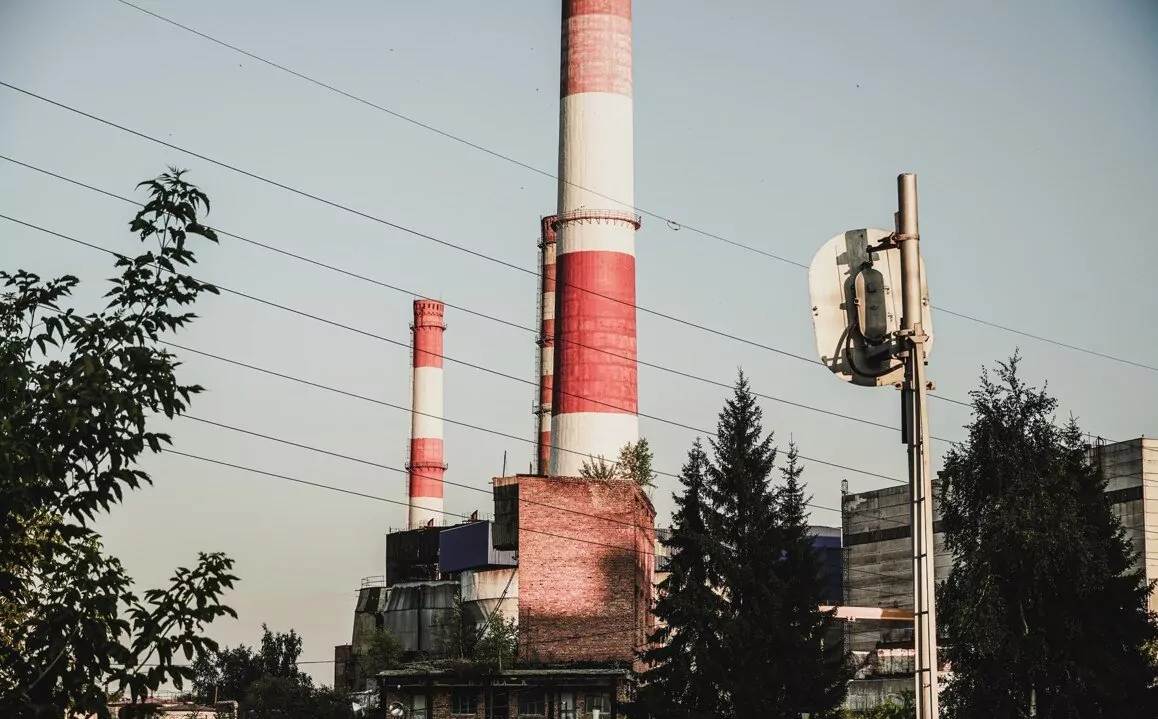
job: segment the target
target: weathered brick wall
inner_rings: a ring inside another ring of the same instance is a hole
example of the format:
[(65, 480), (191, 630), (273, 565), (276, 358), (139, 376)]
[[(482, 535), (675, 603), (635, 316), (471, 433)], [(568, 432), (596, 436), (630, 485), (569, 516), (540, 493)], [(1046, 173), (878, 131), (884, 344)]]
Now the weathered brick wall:
[(519, 627), (520, 651), (524, 660), (558, 663), (581, 661), (633, 661), (636, 647), (641, 646), (652, 623), (652, 569), (654, 564), (655, 510), (642, 490), (633, 481), (522, 476), (496, 479), (496, 485), (519, 484)]

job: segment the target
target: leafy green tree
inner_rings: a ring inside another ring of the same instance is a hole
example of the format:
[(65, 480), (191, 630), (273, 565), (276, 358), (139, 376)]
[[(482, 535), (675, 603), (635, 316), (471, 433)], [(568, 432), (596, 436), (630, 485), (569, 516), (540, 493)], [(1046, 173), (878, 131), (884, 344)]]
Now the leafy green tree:
[(386, 669), (391, 669), (400, 666), (404, 650), (403, 645), (395, 635), (387, 628), (382, 628), (376, 630), (370, 637), (365, 650), (361, 658), (361, 669), (364, 676), (373, 676)]
[(619, 472), (624, 476), (631, 479), (644, 488), (651, 488), (655, 487), (656, 474), (653, 470), (654, 455), (646, 438), (641, 438), (636, 442), (627, 444), (621, 449), (618, 459)]
[(189, 243), (194, 237), (216, 242), (213, 231), (199, 222), (198, 214), (210, 208), (207, 196), (174, 170), (142, 184), (150, 197), (128, 228), (158, 249), (115, 260), (121, 274), (113, 280), (105, 309), (83, 316), (62, 305), (80, 281), (70, 275), (47, 281), (28, 271), (0, 272), (5, 291), (0, 300), (0, 508), (0, 686), (0, 717), (63, 716), (66, 711), (107, 716), (106, 689), (123, 690), (137, 700), (169, 680), (179, 687), (193, 672), (181, 663), (217, 648), (203, 633), (207, 623), (234, 612), (219, 601), (233, 583), (232, 560), (220, 554), (201, 554), (193, 568), (178, 568), (168, 587), (137, 593), (119, 560), (105, 553), (91, 522), (120, 503), (125, 493), (152, 482), (138, 464), (143, 452), (159, 452), (171, 437), (155, 429), (156, 421), (181, 415), (201, 387), (178, 382), (176, 357), (156, 346), (159, 338), (185, 328), (196, 316), (184, 310), (203, 293), (217, 291), (182, 272), (197, 261)]
[(948, 450), (940, 477), (942, 518), (946, 543), (955, 563), (939, 594), (939, 615), (952, 641), (944, 652), (954, 671), (942, 698), (947, 716), (957, 719), (1037, 716), (1042, 719), (1158, 716), (1154, 693), (1158, 674), (1147, 648), (1158, 630), (1146, 606), (1151, 589), (1105, 493), (1106, 481), (1088, 461), (1079, 428), (1072, 420), (1062, 427), (1054, 422), (1057, 400), (1021, 380), (1018, 355), (997, 366), (995, 376), (984, 370), (979, 388), (972, 393), (973, 418), (965, 442)]
[(660, 626), (649, 638), (650, 648), (643, 652), (641, 659), (649, 667), (641, 676), (641, 687), (632, 714), (641, 717), (670, 717), (674, 719), (706, 719), (716, 717), (723, 700), (719, 688), (723, 678), (716, 672), (717, 664), (708, 658), (722, 656), (717, 637), (721, 612), (720, 597), (711, 589), (710, 556), (705, 519), (705, 475), (708, 459), (697, 438), (681, 471), (680, 480), (683, 491), (672, 496), (677, 508), (672, 517), (671, 535), (663, 543), (671, 552), (668, 575), (659, 586), (655, 614)]
[(194, 663), (193, 685), (195, 693), (202, 702), (233, 700), (243, 702), (253, 684), (265, 678), (283, 679), (307, 688), (312, 687), (312, 679), (298, 668), (302, 647), (302, 638), (292, 629), (288, 632), (272, 632), (267, 625), (262, 624), (263, 633), (260, 645), (256, 650), (246, 645), (223, 649), (205, 654)]
[(505, 619), (499, 616), (493, 616), (476, 644), (473, 654), (474, 661), (478, 664), (489, 666), (499, 669), (512, 667), (516, 661), (518, 648), (518, 625), (514, 619)]
[(607, 461), (605, 457), (601, 455), (591, 457), (583, 462), (580, 469), (580, 477), (590, 479), (613, 479), (620, 475), (615, 463)]
[(652, 468), (654, 455), (646, 438), (641, 438), (636, 442), (628, 442), (621, 448), (616, 462), (610, 462), (602, 455), (591, 457), (582, 463), (579, 476), (590, 479), (603, 479), (624, 478), (631, 479), (644, 488), (654, 487), (656, 475)]
[(242, 715), (248, 719), (353, 719), (353, 705), (342, 695), (327, 687), (315, 688), (311, 685), (289, 677), (266, 676), (253, 683), (247, 690)]

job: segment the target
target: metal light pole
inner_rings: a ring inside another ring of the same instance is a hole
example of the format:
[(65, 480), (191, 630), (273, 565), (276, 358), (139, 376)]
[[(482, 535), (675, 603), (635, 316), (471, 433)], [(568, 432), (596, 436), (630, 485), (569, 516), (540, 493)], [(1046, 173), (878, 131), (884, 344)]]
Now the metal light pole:
[(909, 474), (912, 503), (912, 558), (913, 562), (916, 666), (916, 707), (918, 719), (937, 719), (939, 712), (937, 670), (937, 629), (935, 599), (932, 474), (929, 447), (925, 369), (927, 336), (922, 322), (923, 308), (916, 175), (911, 173), (898, 175), (898, 207), (895, 240), (900, 250), (903, 311), (899, 336), (905, 368), (902, 398), (903, 440), (908, 446)]

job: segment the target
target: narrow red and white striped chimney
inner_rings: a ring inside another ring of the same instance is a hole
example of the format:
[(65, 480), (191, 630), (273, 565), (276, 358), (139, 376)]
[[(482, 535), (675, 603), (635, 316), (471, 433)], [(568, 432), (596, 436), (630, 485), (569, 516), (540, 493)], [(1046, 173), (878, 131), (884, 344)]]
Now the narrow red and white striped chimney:
[(585, 458), (601, 456), (613, 461), (624, 444), (638, 440), (638, 408), (635, 291), (635, 233), (641, 223), (634, 211), (631, 0), (563, 0), (560, 145), (555, 356), (551, 466), (551, 475), (576, 476)]
[(409, 474), (409, 511), (408, 524), (410, 528), (443, 524), (443, 478), (446, 467), (443, 457), (443, 343), (445, 306), (443, 302), (419, 298), (413, 303), (412, 346), (412, 425), (408, 468)]
[(556, 242), (555, 215), (541, 218), (540, 254), (541, 264), (540, 331), (539, 343), (540, 349), (540, 370), (537, 444), (536, 449), (536, 474), (550, 474), (551, 433), (554, 368), (554, 340), (556, 316)]

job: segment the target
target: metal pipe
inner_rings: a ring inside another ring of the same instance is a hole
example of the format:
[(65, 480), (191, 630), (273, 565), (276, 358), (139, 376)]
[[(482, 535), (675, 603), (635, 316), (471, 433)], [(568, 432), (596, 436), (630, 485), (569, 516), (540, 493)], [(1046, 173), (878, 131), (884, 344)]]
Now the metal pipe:
[(937, 642), (935, 599), (933, 523), (933, 497), (927, 412), (927, 383), (925, 377), (926, 339), (922, 322), (923, 302), (916, 176), (910, 172), (898, 176), (897, 242), (900, 248), (903, 310), (900, 332), (906, 368), (906, 374), (902, 394), (902, 415), (906, 426), (904, 434), (909, 456), (909, 474), (912, 504), (912, 554), (914, 585), (915, 646), (917, 663), (915, 675), (917, 719), (935, 719), (939, 716)]

